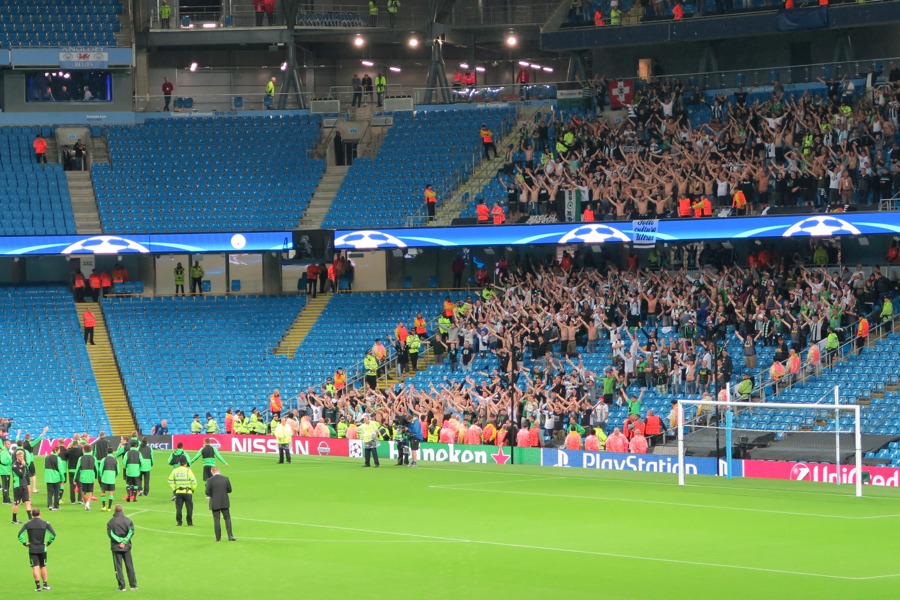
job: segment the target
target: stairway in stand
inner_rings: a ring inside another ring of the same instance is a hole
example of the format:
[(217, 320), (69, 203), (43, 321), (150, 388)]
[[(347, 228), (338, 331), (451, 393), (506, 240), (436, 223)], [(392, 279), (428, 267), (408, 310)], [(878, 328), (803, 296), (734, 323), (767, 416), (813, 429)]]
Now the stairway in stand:
[(90, 172), (86, 171), (65, 171), (75, 220), (77, 234), (101, 234), (101, 224)]
[(386, 380), (379, 380), (379, 387), (385, 384), (387, 388), (391, 388), (398, 383), (402, 383), (407, 379), (420, 372), (424, 372), (428, 367), (434, 364), (434, 355), (429, 346), (422, 344), (416, 372), (411, 372), (411, 364), (407, 365), (407, 370), (402, 376), (398, 377), (397, 372), (396, 364), (388, 369)]
[(111, 344), (103, 313), (99, 303), (85, 302), (75, 304), (79, 317), (79, 322), (83, 324), (83, 314), (89, 307), (95, 317), (96, 323), (94, 334), (95, 345), (87, 345), (88, 354), (99, 390), (111, 427), (113, 436), (130, 435), (136, 426), (130, 405)]
[(327, 306), (334, 294), (320, 294), (315, 298), (307, 298), (305, 306), (295, 319), (290, 328), (284, 335), (275, 350), (275, 354), (293, 358), (298, 348)]
[(350, 167), (329, 165), (326, 169), (315, 191), (298, 227), (300, 229), (316, 229), (320, 228), (341, 185)]

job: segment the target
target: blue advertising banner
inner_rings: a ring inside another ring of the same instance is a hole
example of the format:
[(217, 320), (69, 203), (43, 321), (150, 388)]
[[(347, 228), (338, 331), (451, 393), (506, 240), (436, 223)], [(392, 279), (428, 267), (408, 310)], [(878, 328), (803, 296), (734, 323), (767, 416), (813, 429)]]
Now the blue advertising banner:
[[(634, 224), (646, 222), (615, 221), (602, 223), (481, 226), (404, 228), (376, 230), (335, 230), (335, 249), (356, 250), (425, 247), (457, 247), (542, 244), (599, 244), (633, 242), (640, 232), (634, 232)], [(900, 213), (896, 212), (854, 213), (664, 220), (658, 222), (656, 240), (662, 242), (683, 242), (728, 239), (751, 239), (785, 237), (823, 237), (888, 234), (900, 234)]]
[[(545, 448), (542, 452), (541, 461), (542, 466), (589, 468), (605, 470), (643, 472), (678, 473), (678, 456), (643, 454), (630, 454)], [(685, 457), (685, 474), (715, 475), (727, 473), (726, 463), (713, 458), (699, 457)], [(743, 473), (741, 461), (733, 461), (733, 477), (741, 477)]]
[(246, 232), (237, 233), (101, 235), (79, 236), (29, 236), (0, 238), (0, 254), (9, 256), (38, 255), (132, 254), (137, 253), (160, 254), (190, 252), (194, 253), (286, 251), (293, 248), (292, 232)]
[(79, 69), (83, 70), (100, 69), (107, 69), (109, 61), (109, 53), (105, 47), (75, 47), (60, 50), (59, 55), (59, 67), (66, 69)]
[[(0, 54), (0, 64), (9, 64), (15, 67), (59, 66), (63, 68), (78, 69), (104, 69), (117, 66), (124, 67), (130, 66), (133, 62), (132, 49), (128, 47), (88, 47), (77, 46), (73, 47), (41, 48), (15, 48), (10, 50), (8, 55)], [(7, 62), (3, 62), (3, 57), (8, 57)]]

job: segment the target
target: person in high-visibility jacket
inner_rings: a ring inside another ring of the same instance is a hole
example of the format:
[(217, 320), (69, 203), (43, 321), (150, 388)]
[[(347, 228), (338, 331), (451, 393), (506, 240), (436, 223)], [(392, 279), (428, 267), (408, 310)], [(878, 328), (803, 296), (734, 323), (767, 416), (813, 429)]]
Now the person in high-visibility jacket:
[(213, 434), (217, 433), (219, 429), (218, 425), (216, 421), (213, 417), (211, 413), (206, 413), (207, 422), (205, 428), (207, 434)]
[(391, 28), (395, 27), (396, 21), (396, 16), (401, 4), (399, 0), (388, 0), (387, 6), (389, 17), (389, 24)]
[(432, 418), (432, 419), (428, 427), (427, 440), (428, 443), (438, 443), (440, 435), (441, 427), (438, 423), (436, 418)]
[(829, 332), (826, 338), (825, 348), (826, 352), (826, 358), (829, 366), (833, 366), (840, 343), (839, 337), (834, 330), (829, 328)]
[(413, 374), (417, 371), (418, 360), (421, 347), (421, 339), (415, 335), (407, 337), (407, 350)]
[(414, 320), (414, 331), (416, 335), (423, 339), (427, 338), (427, 324), (421, 313), (422, 312), (418, 312)]
[(379, 13), (379, 8), (375, 0), (369, 0), (368, 4), (369, 10), (369, 23), (368, 23), (370, 27), (376, 27), (378, 19)]
[(185, 280), (185, 270), (182, 263), (178, 262), (174, 270), (175, 293), (183, 296), (185, 292), (184, 286)]
[(161, 27), (166, 29), (170, 28), (171, 7), (166, 0), (162, 0), (161, 4), (159, 8), (159, 15)]
[(264, 107), (267, 109), (273, 109), (275, 106), (274, 102), (275, 98), (275, 85), (277, 78), (273, 76), (267, 83), (265, 88), (264, 103)]
[(492, 219), (494, 225), (501, 225), (505, 222), (506, 218), (505, 211), (498, 201), (491, 211)]
[(442, 314), (438, 319), (438, 328), (440, 335), (444, 338), (445, 342), (450, 329), (452, 322), (450, 318)]
[(744, 215), (747, 203), (745, 194), (741, 189), (737, 189), (734, 193), (732, 203), (732, 207), (738, 215)]
[(287, 417), (283, 417), (278, 424), (274, 426), (273, 431), (278, 447), (279, 457), (278, 463), (283, 464), (286, 459), (287, 464), (291, 464), (291, 457), (290, 448), (293, 430), (288, 421)]
[(75, 297), (77, 302), (83, 302), (85, 298), (85, 293), (86, 283), (84, 275), (78, 270), (74, 275), (73, 280), (73, 284), (75, 293)]
[(198, 294), (202, 295), (203, 292), (202, 287), (202, 280), (205, 275), (205, 271), (197, 260), (191, 270), (191, 284), (192, 294)]
[(622, 21), (622, 11), (617, 7), (613, 7), (610, 12), (610, 26), (617, 26), (621, 25)]
[(490, 210), (484, 202), (484, 198), (479, 198), (476, 207), (476, 216), (478, 224), (488, 224), (490, 216)]
[(174, 497), (176, 512), (176, 525), (181, 527), (183, 520), (183, 513), (186, 508), (186, 516), (187, 526), (192, 526), (193, 508), (193, 494), (197, 486), (197, 481), (196, 477), (190, 468), (188, 458), (183, 455), (179, 460), (178, 466), (171, 472), (167, 480)]
[(377, 380), (378, 362), (371, 350), (367, 350), (364, 360), (365, 381), (368, 388), (373, 390), (377, 389)]
[(193, 420), (190, 426), (191, 432), (193, 434), (201, 434), (203, 426), (199, 419), (201, 417), (197, 414), (193, 415)]
[(690, 197), (685, 196), (678, 199), (678, 217), (690, 217), (692, 204)]
[(346, 417), (342, 415), (337, 423), (336, 428), (337, 438), (340, 439), (346, 438), (349, 425), (346, 420)]
[(386, 79), (384, 75), (379, 72), (376, 76), (374, 80), (374, 84), (377, 98), (377, 106), (380, 107), (383, 105), (383, 99), (386, 89)]
[(333, 379), (334, 383), (335, 397), (339, 398), (342, 397), (346, 388), (347, 378), (346, 374), (342, 368), (338, 368), (335, 373)]
[(892, 320), (893, 316), (893, 307), (891, 299), (889, 296), (884, 296), (884, 300), (880, 317), (882, 322), (886, 322)]
[(605, 26), (605, 21), (601, 11), (597, 9), (594, 14), (593, 20), (596, 27), (601, 27)]
[(869, 335), (869, 324), (868, 319), (863, 315), (858, 322), (856, 341), (857, 352), (861, 354), (867, 342), (867, 339)]
[(497, 153), (496, 146), (493, 139), (493, 134), (486, 124), (482, 124), (479, 132), (479, 136), (482, 142), (485, 155), (485, 159), (490, 159), (490, 150), (493, 150), (494, 159), (497, 157)]
[(694, 212), (694, 217), (697, 218), (701, 217), (712, 216), (712, 205), (709, 199), (704, 195), (700, 200), (692, 205)]

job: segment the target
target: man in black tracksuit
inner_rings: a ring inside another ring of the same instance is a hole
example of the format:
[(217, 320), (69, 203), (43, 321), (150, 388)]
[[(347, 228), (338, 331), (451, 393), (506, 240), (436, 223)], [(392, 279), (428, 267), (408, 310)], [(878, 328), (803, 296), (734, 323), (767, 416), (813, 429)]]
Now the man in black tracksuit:
[(50, 523), (40, 519), (40, 510), (35, 508), (32, 513), (32, 518), (23, 525), (18, 534), (18, 539), (28, 550), (35, 583), (35, 591), (51, 590), (48, 580), (46, 563), (47, 555), (46, 551), (56, 537), (56, 533)]
[(69, 487), (70, 503), (75, 505), (76, 499), (76, 483), (74, 477), (79, 461), (83, 454), (82, 448), (77, 444), (72, 444), (66, 451), (66, 461), (68, 466), (69, 476)]
[(132, 545), (131, 540), (134, 534), (134, 526), (132, 521), (124, 515), (124, 510), (121, 504), (116, 504), (112, 518), (107, 524), (107, 533), (111, 543), (111, 548), (119, 591), (125, 591), (125, 579), (122, 568), (124, 564), (131, 590), (138, 590), (131, 554)]

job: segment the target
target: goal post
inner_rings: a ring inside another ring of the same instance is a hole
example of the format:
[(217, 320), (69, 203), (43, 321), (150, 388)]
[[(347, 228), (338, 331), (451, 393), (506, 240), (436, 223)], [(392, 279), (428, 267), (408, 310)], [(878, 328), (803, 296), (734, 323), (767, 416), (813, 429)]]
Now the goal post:
[[(809, 411), (811, 416), (824, 413), (835, 415), (835, 465), (839, 472), (841, 463), (841, 449), (840, 434), (853, 432), (855, 473), (855, 496), (862, 497), (863, 472), (862, 463), (861, 406), (857, 405), (840, 404), (838, 388), (834, 388), (834, 403), (797, 403), (760, 402), (678, 399), (677, 440), (678, 466), (678, 485), (685, 486), (685, 439), (688, 428), (717, 428), (725, 432), (726, 474), (730, 477), (733, 471), (732, 436), (734, 430), (744, 430), (734, 424), (735, 415), (745, 411), (763, 411), (784, 409), (794, 411)], [(706, 407), (720, 416), (712, 425), (704, 425), (697, 422), (688, 422), (688, 408), (697, 408)], [(853, 429), (842, 431), (840, 415), (848, 413), (852, 415)], [(788, 431), (784, 433), (804, 435), (805, 431)], [(754, 431), (782, 432), (784, 430), (767, 429)], [(837, 476), (836, 483), (840, 485), (841, 477)]]

